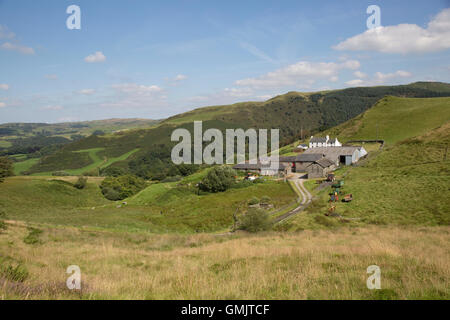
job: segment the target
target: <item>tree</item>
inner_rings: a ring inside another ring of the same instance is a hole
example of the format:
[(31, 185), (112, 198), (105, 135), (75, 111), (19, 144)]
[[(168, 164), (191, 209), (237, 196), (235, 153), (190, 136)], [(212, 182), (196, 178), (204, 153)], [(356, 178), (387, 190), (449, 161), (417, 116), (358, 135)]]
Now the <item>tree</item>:
[(144, 188), (146, 185), (145, 181), (141, 178), (131, 175), (124, 175), (117, 177), (106, 177), (102, 182), (100, 186), (103, 194), (107, 199), (115, 201), (116, 200), (122, 200), (135, 194)]
[(239, 222), (239, 229), (244, 230), (250, 232), (256, 232), (268, 230), (271, 228), (272, 224), (269, 216), (267, 212), (261, 209), (257, 209), (251, 208), (253, 209), (248, 210), (246, 214), (242, 216)]
[(231, 168), (227, 166), (217, 166), (219, 167), (214, 167), (210, 170), (208, 172), (206, 176), (199, 185), (199, 188), (204, 191), (216, 193), (217, 192), (222, 192), (228, 190), (235, 181), (236, 171)]
[(85, 188), (87, 184), (87, 180), (89, 180), (85, 177), (79, 177), (77, 181), (74, 185), (75, 188), (79, 189), (83, 189)]
[(13, 172), (13, 162), (7, 157), (0, 157), (0, 182), (3, 182), (4, 178), (14, 175)]

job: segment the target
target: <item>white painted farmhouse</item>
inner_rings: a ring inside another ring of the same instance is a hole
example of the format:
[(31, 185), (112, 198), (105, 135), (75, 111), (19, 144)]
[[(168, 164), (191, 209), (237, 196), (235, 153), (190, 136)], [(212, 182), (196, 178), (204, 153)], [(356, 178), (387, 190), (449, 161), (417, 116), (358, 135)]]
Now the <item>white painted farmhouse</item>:
[(311, 136), (311, 138), (309, 144), (309, 148), (326, 147), (339, 147), (343, 145), (338, 141), (337, 137), (335, 138), (331, 138), (327, 135), (324, 139), (324, 137), (317, 137)]

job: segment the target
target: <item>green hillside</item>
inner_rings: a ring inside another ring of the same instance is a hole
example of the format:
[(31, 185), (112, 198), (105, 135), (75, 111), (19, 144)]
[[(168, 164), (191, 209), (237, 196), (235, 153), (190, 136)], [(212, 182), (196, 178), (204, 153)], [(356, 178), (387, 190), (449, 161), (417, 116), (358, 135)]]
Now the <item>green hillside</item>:
[(389, 144), (426, 133), (431, 129), (438, 127), (450, 120), (450, 98), (435, 98), (431, 99), (421, 98), (403, 98), (390, 96), (382, 99), (373, 107), (366, 112), (355, 118), (332, 129), (325, 131), (331, 136), (338, 136), (341, 141), (368, 139), (382, 139)]
[(200, 180), (204, 173), (200, 172), (177, 183), (159, 183), (151, 185), (136, 195), (126, 200), (127, 206), (120, 206), (119, 203), (106, 200), (102, 195), (98, 186), (98, 178), (89, 178), (87, 188), (80, 190), (73, 187), (74, 178), (47, 179), (43, 177), (13, 177), (8, 179), (0, 185), (0, 207), (6, 212), (9, 219), (37, 223), (130, 231), (138, 231), (159, 233), (164, 232), (193, 233), (202, 232), (227, 231), (232, 226), (234, 213), (241, 205), (245, 210), (248, 200), (254, 197), (261, 198), (268, 195), (275, 210), (290, 203), (295, 199), (295, 194), (286, 182), (270, 180), (242, 188), (233, 188), (221, 193), (206, 193), (198, 194), (194, 184)]
[(348, 203), (336, 202), (336, 211), (344, 220), (322, 216), (327, 212), (330, 188), (317, 192), (314, 184), (310, 184), (311, 190), (317, 194), (318, 199), (307, 215), (298, 216), (283, 227), (291, 230), (329, 226), (338, 226), (342, 221), (355, 226), (369, 224), (385, 225), (389, 224), (402, 225), (450, 225), (450, 188), (450, 157), (447, 153), (450, 142), (450, 98), (410, 99), (389, 97), (355, 119), (328, 131), (343, 140), (364, 139), (374, 139), (375, 123), (379, 123), (379, 138), (387, 141), (386, 146), (381, 150), (370, 152), (368, 158), (361, 161), (358, 166), (341, 168), (336, 172), (338, 179), (344, 179), (345, 184), (343, 190), (345, 194), (353, 194), (354, 201)]
[(295, 141), (301, 134), (308, 135), (340, 124), (364, 112), (384, 97), (388, 95), (417, 98), (430, 97), (450, 96), (450, 85), (442, 83), (415, 83), (410, 85), (358, 88), (312, 93), (304, 93), (292, 92), (276, 97), (264, 102), (255, 102), (241, 103), (228, 106), (221, 106), (201, 108), (169, 118), (153, 128), (145, 130), (135, 130), (102, 136), (92, 136), (66, 145), (59, 151), (48, 156), (43, 157), (40, 162), (31, 168), (29, 172), (34, 173), (83, 168), (92, 162), (86, 157), (80, 158), (74, 151), (98, 148), (104, 148), (100, 155), (107, 158), (118, 157), (135, 149), (141, 149), (125, 160), (116, 162), (112, 165), (145, 178), (151, 178), (162, 173), (170, 175), (170, 152), (173, 145), (170, 141), (170, 135), (175, 128), (184, 128), (193, 131), (193, 120), (203, 120), (203, 129), (217, 128), (223, 131), (228, 128), (279, 128), (281, 144), (284, 145)]

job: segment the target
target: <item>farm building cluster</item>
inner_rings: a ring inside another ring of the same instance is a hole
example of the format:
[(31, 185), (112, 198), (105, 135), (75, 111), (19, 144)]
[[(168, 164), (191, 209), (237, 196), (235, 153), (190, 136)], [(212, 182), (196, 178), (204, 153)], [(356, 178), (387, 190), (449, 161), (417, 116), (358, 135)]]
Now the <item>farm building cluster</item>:
[(296, 149), (303, 151), (293, 156), (281, 156), (277, 158), (258, 159), (255, 164), (249, 161), (235, 165), (233, 169), (256, 173), (263, 175), (287, 175), (293, 172), (300, 173), (304, 173), (309, 178), (318, 178), (325, 177), (341, 165), (351, 165), (356, 163), (363, 157), (367, 155), (367, 151), (361, 146), (343, 146), (337, 138), (324, 137), (326, 138), (311, 137), (309, 145), (301, 144)]

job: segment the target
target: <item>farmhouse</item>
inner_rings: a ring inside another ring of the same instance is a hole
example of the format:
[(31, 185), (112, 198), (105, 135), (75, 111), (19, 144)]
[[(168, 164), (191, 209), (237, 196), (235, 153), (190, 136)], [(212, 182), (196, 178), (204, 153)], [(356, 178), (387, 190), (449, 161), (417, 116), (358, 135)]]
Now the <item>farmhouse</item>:
[(317, 137), (311, 136), (311, 138), (309, 144), (309, 148), (328, 147), (339, 147), (343, 145), (338, 141), (337, 137), (335, 138), (331, 138), (327, 135), (325, 138), (321, 137)]

